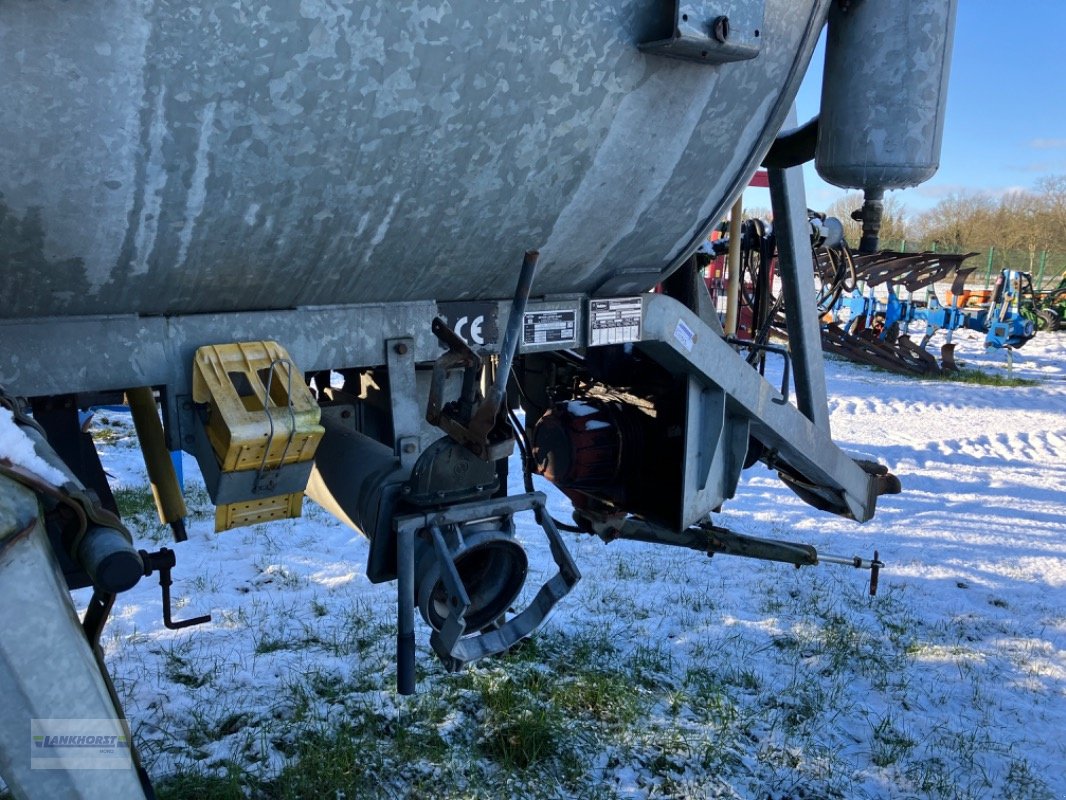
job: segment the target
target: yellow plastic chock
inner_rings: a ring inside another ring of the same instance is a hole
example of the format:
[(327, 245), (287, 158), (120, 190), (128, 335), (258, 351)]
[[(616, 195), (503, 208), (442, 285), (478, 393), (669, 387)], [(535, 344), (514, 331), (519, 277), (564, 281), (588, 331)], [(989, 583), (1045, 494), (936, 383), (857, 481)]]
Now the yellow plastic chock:
[(196, 351), (193, 372), (193, 401), (206, 408), (206, 433), (222, 474), (255, 472), (252, 495), (235, 502), (218, 505), (216, 511), (216, 532), (271, 520), (300, 517), (305, 483), (296, 491), (272, 492), (273, 487), (286, 483), (281, 477), (312, 460), (324, 432), (320, 423), (320, 409), (286, 350), (275, 342), (260, 341), (204, 346)]

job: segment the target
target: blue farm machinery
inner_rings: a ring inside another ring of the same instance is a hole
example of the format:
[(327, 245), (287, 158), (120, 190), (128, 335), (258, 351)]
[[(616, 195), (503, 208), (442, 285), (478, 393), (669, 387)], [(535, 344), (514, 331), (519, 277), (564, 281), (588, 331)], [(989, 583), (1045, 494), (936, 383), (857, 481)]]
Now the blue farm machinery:
[[(809, 234), (817, 279), (816, 302), (824, 351), (901, 374), (931, 375), (959, 370), (954, 357), (954, 333), (961, 329), (983, 332), (987, 348), (1014, 349), (1024, 345), (1055, 316), (1041, 308), (1029, 273), (1004, 268), (989, 292), (974, 293), (965, 287), (974, 270), (963, 264), (976, 253), (948, 254), (930, 252), (914, 253), (876, 250), (867, 254), (846, 246), (839, 221), (808, 211)], [(737, 287), (737, 338), (764, 347), (772, 338), (788, 339), (787, 308), (783, 296), (773, 291), (777, 249), (774, 225), (756, 219), (743, 221), (738, 239), (740, 254)], [(728, 295), (724, 254), (731, 247), (727, 236), (707, 244), (702, 261), (709, 290), (717, 301)], [(943, 335), (938, 357), (929, 350), (934, 336)], [(936, 292), (936, 285), (951, 282), (942, 302)], [(1055, 296), (1053, 292), (1043, 303), (1050, 305)]]
[[(1019, 348), (1036, 335), (1031, 275), (1014, 270), (1002, 270), (987, 301), (972, 306), (964, 283), (974, 270), (962, 267), (963, 262), (975, 254), (948, 255), (883, 252), (866, 256), (854, 255), (845, 250), (836, 257), (848, 263), (848, 278), (838, 298), (824, 310), (823, 346), (831, 352), (895, 371), (928, 374), (956, 370), (954, 332), (963, 328), (984, 333), (986, 348)], [(950, 277), (953, 283), (943, 303), (932, 288), (935, 281)], [(943, 332), (939, 363), (928, 348), (934, 335)], [(818, 263), (831, 264), (837, 259), (825, 252)], [(916, 344), (911, 339), (912, 326), (923, 334)], [(916, 300), (915, 293), (926, 296)]]

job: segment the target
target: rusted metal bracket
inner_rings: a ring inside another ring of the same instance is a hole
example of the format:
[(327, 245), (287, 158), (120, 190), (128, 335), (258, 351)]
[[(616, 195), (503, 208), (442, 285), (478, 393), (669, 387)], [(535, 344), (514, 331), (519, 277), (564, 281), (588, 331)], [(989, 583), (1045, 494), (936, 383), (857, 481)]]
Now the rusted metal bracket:
[[(448, 350), (434, 364), (425, 420), (439, 428), (481, 458), (494, 461), (510, 455), (514, 447), (514, 435), (505, 413), (506, 389), (539, 256), (538, 251), (526, 251), (501, 347), (495, 379), (480, 402), (476, 401), (476, 380), (483, 360), (438, 316), (432, 323), (432, 332)], [(444, 404), (444, 390), (448, 369), (463, 368), (463, 385), (459, 401)]]
[[(486, 431), (474, 424), (474, 413), (486, 406), (487, 401), (476, 402), (477, 378), (483, 360), (438, 317), (432, 323), (432, 331), (449, 350), (434, 362), (426, 414), (426, 421), (436, 426), (482, 459), (493, 460), (507, 456), (513, 451), (514, 439), (509, 425), (496, 414), (491, 419), (497, 423)], [(448, 371), (457, 368), (463, 369), (463, 387), (458, 400), (447, 404), (443, 398)]]

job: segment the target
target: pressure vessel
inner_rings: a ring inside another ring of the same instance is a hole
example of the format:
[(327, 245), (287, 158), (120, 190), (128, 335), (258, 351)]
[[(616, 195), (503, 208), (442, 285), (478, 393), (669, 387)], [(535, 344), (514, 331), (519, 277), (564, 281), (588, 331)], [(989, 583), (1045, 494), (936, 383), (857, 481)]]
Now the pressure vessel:
[(663, 56), (639, 46), (673, 34), (661, 0), (361, 0), (269, 0), (265, 2), (155, 2), (151, 0), (5, 0), (0, 6), (0, 181), (0, 318), (109, 314), (168, 315), (345, 304), (510, 297), (524, 250), (539, 248), (542, 253), (535, 294), (610, 293), (648, 289), (687, 257), (748, 181), (790, 108), (825, 18), (830, 0), (726, 0), (688, 5), (712, 20), (730, 18), (714, 35), (746, 41), (715, 62)]
[(816, 159), (817, 172), (825, 181), (841, 187), (861, 189), (874, 193), (916, 185), (934, 176), (939, 164), (957, 0), (852, 0), (833, 4), (829, 14)]

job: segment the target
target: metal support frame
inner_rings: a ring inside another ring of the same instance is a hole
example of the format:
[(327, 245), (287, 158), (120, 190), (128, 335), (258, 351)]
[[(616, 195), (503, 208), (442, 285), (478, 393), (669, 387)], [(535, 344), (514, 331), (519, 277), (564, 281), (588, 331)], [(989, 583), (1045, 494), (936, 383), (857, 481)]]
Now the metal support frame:
[(165, 387), (167, 447), (190, 449), (191, 441), (183, 443), (177, 436), (180, 407), (172, 398), (190, 393), (193, 358), (198, 347), (226, 342), (274, 340), (283, 344), (295, 363), (308, 372), (385, 364), (382, 343), (388, 339), (413, 337), (412, 359), (416, 362), (432, 361), (440, 352), (429, 326), (436, 313), (436, 303), (428, 300), (402, 303), (299, 308), (284, 310), (188, 315), (168, 317), (100, 316), (0, 320), (0, 384), (15, 394), (28, 397), (86, 393), (137, 386)]
[[(771, 168), (768, 172), (778, 254), (779, 273), (784, 297), (791, 355), (795, 380), (796, 400), (798, 409), (820, 429), (828, 433), (830, 429), (820, 328), (814, 283), (814, 267), (811, 249), (802, 168), (797, 166), (785, 169)], [(789, 124), (795, 125), (795, 112), (791, 111)]]
[[(665, 295), (644, 295), (642, 327), (645, 336), (638, 346), (656, 361), (675, 372), (692, 376), (691, 380), (725, 394), (724, 411), (713, 403), (705, 409), (690, 399), (686, 428), (718, 431), (714, 440), (704, 439), (699, 448), (707, 448), (718, 463), (719, 484), (698, 490), (694, 473), (702, 458), (686, 465), (685, 494), (681, 527), (694, 524), (729, 496), (728, 492), (743, 464), (746, 439), (739, 431), (741, 425), (764, 446), (772, 465), (784, 465), (827, 496), (825, 501), (830, 510), (863, 522), (873, 516), (878, 492), (884, 486), (831, 440), (827, 427), (818, 426), (793, 406), (783, 402), (784, 397), (755, 370), (728, 343), (710, 332), (687, 307)], [(676, 333), (680, 323), (697, 333), (698, 347)], [(714, 422), (703, 420), (702, 415), (714, 412)]]
[(412, 468), (421, 452), (420, 428), (421, 418), (416, 381), (414, 354), (415, 342), (413, 336), (386, 340), (386, 361), (389, 379), (389, 395), (394, 443), (394, 450), (404, 468)]
[[(194, 452), (196, 420), (190, 394), (193, 357), (198, 347), (224, 342), (274, 340), (283, 343), (295, 363), (308, 373), (322, 370), (382, 366), (388, 361), (382, 344), (387, 340), (411, 340), (410, 359), (414, 364), (432, 362), (440, 356), (440, 345), (431, 328), (439, 308), (434, 301), (301, 308), (285, 310), (151, 317), (112, 315), (0, 320), (0, 384), (13, 394), (28, 397), (89, 394), (137, 386), (160, 387), (167, 449)], [(584, 296), (574, 295), (529, 302), (527, 311), (568, 311), (575, 316), (575, 339), (567, 347), (584, 347), (586, 326)], [(518, 353), (558, 350), (560, 345), (554, 342), (537, 343), (519, 338)], [(506, 325), (511, 313), (512, 300), (495, 300), (499, 325)], [(499, 344), (488, 343), (480, 348), (484, 353), (498, 352)], [(655, 281), (654, 275), (647, 274), (644, 286)], [(86, 342), (93, 342), (92, 354), (88, 353)]]

